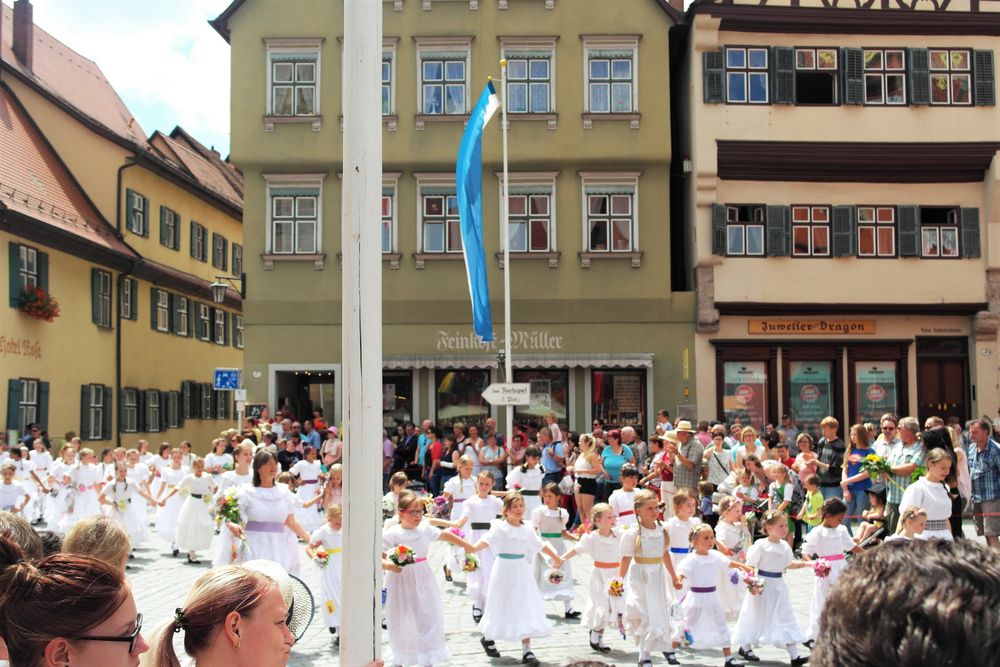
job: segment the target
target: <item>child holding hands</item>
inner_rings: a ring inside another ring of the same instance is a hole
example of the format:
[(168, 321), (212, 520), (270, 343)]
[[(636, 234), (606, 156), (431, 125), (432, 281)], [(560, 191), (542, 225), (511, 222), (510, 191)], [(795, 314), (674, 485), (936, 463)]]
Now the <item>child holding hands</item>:
[[(720, 520), (715, 528), (716, 546), (723, 555), (730, 559), (744, 562), (746, 558), (746, 551), (750, 538), (746, 515), (743, 514), (741, 501), (733, 496), (725, 496), (720, 500), (719, 507)], [(720, 594), (727, 621), (733, 621), (737, 619), (746, 589), (740, 580), (733, 582), (729, 576), (723, 576), (720, 582)]]
[(310, 541), (306, 548), (307, 556), (317, 562), (322, 571), (321, 580), (324, 601), (322, 608), (325, 621), (330, 633), (336, 636), (340, 623), (342, 536), (342, 508), (338, 503), (326, 509), (325, 515), (326, 523), (312, 532)]
[(807, 646), (818, 636), (820, 617), (831, 589), (846, 567), (845, 552), (861, 553), (862, 549), (854, 541), (843, 522), (848, 510), (846, 503), (839, 498), (831, 497), (824, 502), (822, 509), (822, 524), (808, 533), (802, 546), (801, 552), (804, 560), (819, 559), (824, 560), (829, 566), (829, 572), (825, 576), (817, 575), (812, 600), (809, 626), (807, 632), (810, 641)]
[[(565, 540), (578, 541), (577, 537), (565, 529), (569, 518), (567, 509), (559, 507), (561, 493), (558, 484), (550, 483), (545, 485), (542, 494), (543, 506), (534, 509), (531, 513), (531, 522), (542, 539), (557, 553), (565, 552)], [(563, 580), (556, 582), (550, 581), (548, 564), (540, 557), (535, 560), (535, 576), (544, 600), (559, 600), (563, 601), (565, 618), (570, 619), (580, 618), (581, 613), (573, 609), (572, 602), (575, 596), (571, 566), (566, 562), (559, 570)]]

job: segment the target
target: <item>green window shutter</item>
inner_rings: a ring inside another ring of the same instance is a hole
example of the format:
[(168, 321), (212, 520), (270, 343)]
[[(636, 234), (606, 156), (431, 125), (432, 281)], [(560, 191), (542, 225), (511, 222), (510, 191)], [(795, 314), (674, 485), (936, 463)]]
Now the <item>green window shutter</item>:
[(712, 235), (712, 254), (720, 256), (725, 256), (727, 247), (726, 212), (726, 207), (721, 204), (713, 204), (711, 225)]
[(908, 71), (907, 78), (910, 104), (917, 105), (930, 105), (929, 55), (929, 51), (925, 48), (908, 48)]
[(237, 314), (233, 313), (230, 318), (231, 326), (231, 344), (234, 348), (237, 347)]
[(85, 384), (81, 388), (80, 411), (80, 437), (84, 440), (88, 440), (92, 437), (89, 427), (89, 385)]
[(129, 278), (125, 280), (131, 284), (132, 303), (132, 307), (130, 315), (130, 320), (136, 321), (138, 317), (139, 300), (138, 284), (136, 280)]
[(169, 296), (170, 310), (169, 308), (170, 316), (170, 331), (175, 334), (180, 333), (180, 310), (179, 312), (180, 299), (178, 295), (170, 294)]
[(795, 50), (791, 47), (771, 47), (771, 70), (772, 102), (778, 104), (795, 104)]
[(960, 211), (960, 229), (962, 249), (962, 256), (968, 258), (979, 258), (981, 254), (980, 231), (980, 214), (978, 208), (962, 208)]
[(192, 219), (189, 224), (189, 232), (190, 256), (193, 258), (198, 259), (198, 253), (197, 255), (194, 239), (195, 239), (197, 223)]
[(135, 210), (135, 202), (143, 198), (131, 189), (126, 189), (125, 206), (126, 229), (135, 233), (142, 233), (141, 221), (136, 221)]
[(920, 257), (920, 235), (919, 231), (920, 219), (919, 206), (897, 206), (898, 231), (898, 248), (900, 257)]
[(224, 344), (228, 346), (230, 341), (230, 326), (231, 318), (229, 314), (224, 312), (223, 328), (224, 336)]
[(149, 199), (144, 197), (143, 198), (143, 210), (141, 224), (141, 235), (147, 238), (149, 237), (150, 221), (150, 216)]
[(832, 212), (832, 257), (847, 257), (855, 255), (855, 233), (856, 210), (855, 206), (834, 206)]
[(228, 249), (229, 242), (224, 237), (222, 240), (221, 267), (220, 268), (224, 271), (226, 271), (228, 266), (228, 259), (229, 247)]
[(92, 322), (101, 327), (100, 286), (101, 280), (100, 271), (95, 268), (91, 268), (91, 287), (92, 309)]
[(172, 240), (169, 235), (167, 225), (166, 226), (167, 211), (166, 207), (160, 205), (160, 243), (165, 246), (168, 246)]
[(724, 50), (721, 49), (717, 51), (703, 53), (703, 95), (705, 103), (721, 103), (725, 101), (725, 61)]
[(166, 391), (159, 391), (159, 431), (164, 431), (168, 430), (168, 405), (167, 407), (170, 392)]
[(38, 250), (37, 255), (38, 285), (47, 295), (49, 292), (49, 259), (48, 254)]
[(864, 105), (864, 53), (862, 49), (850, 48), (841, 48), (843, 103), (853, 105)]
[(155, 287), (151, 287), (150, 292), (150, 304), (151, 326), (153, 330), (157, 330), (157, 314), (158, 294), (159, 290)]
[(20, 378), (12, 378), (8, 380), (8, 393), (7, 406), (6, 429), (20, 431), (21, 427), (20, 420), (20, 410), (21, 392), (22, 390)]
[(137, 388), (136, 395), (136, 410), (137, 414), (136, 425), (136, 430), (141, 433), (146, 432), (146, 406), (145, 391)]
[(111, 387), (106, 386), (103, 388), (104, 396), (104, 404), (102, 430), (102, 440), (110, 440), (112, 437), (112, 420), (114, 408), (113, 397), (113, 391)]
[(181, 219), (179, 215), (177, 215), (174, 222), (175, 222), (173, 230), (174, 230), (174, 237), (172, 240), (172, 248), (179, 251), (181, 247)]
[(126, 387), (119, 390), (118, 402), (119, 430), (123, 432), (126, 428), (125, 417)]
[(46, 382), (38, 382), (38, 415), (37, 420), (43, 430), (47, 430), (49, 423), (49, 409), (50, 383)]
[(177, 421), (178, 427), (183, 427), (184, 425), (185, 416), (183, 402), (183, 394), (179, 391), (177, 392), (173, 392), (177, 398)]
[(215, 391), (211, 384), (205, 384), (205, 390), (210, 397), (209, 412), (208, 419), (216, 419), (218, 396), (219, 392)]
[(766, 251), (768, 256), (789, 256), (791, 252), (791, 219), (790, 206), (766, 206)]
[(9, 246), (9, 306), (17, 308), (20, 304), (20, 296), (21, 292), (20, 273), (19, 269), (20, 263), (20, 259), (19, 244), (11, 242)]
[(976, 50), (973, 54), (973, 77), (974, 103), (978, 106), (994, 106), (996, 102), (995, 97), (995, 76), (994, 55), (992, 50)]

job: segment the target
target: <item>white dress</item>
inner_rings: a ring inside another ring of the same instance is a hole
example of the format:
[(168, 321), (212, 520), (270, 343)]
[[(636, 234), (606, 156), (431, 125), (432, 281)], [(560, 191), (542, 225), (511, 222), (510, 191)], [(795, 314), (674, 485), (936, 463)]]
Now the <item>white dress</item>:
[(623, 529), (637, 524), (634, 505), (634, 501), (635, 491), (625, 491), (622, 489), (617, 489), (609, 496), (608, 503), (617, 515), (617, 525)]
[[(567, 551), (562, 532), (565, 528), (568, 520), (568, 510), (561, 508), (550, 510), (542, 505), (531, 512), (531, 521), (535, 530), (544, 541), (551, 546), (556, 553), (561, 554)], [(559, 584), (553, 584), (548, 581), (546, 574), (551, 567), (544, 556), (540, 554), (536, 557), (534, 564), (534, 576), (544, 600), (572, 600), (575, 596), (571, 565), (569, 561), (565, 562), (560, 570), (563, 575), (563, 581)]]
[(155, 498), (158, 498), (164, 485), (162, 478), (163, 471), (170, 467), (171, 459), (156, 456), (151, 460), (150, 467), (157, 475), (151, 483), (151, 490), (150, 495)]
[(101, 472), (95, 464), (77, 464), (72, 470), (69, 475), (75, 491), (72, 513), (68, 514), (64, 522), (64, 532), (81, 520), (101, 513), (98, 495), (97, 485), (101, 480)]
[(132, 510), (132, 505), (138, 494), (138, 486), (133, 482), (127, 480), (123, 482), (114, 481), (105, 484), (100, 495), (111, 504), (108, 515), (121, 523), (129, 534), (133, 549), (138, 543), (139, 539), (140, 527)]
[[(939, 482), (930, 482), (926, 477), (922, 477), (906, 488), (899, 506), (900, 510), (910, 506), (916, 506), (924, 509), (927, 513), (928, 528), (916, 537), (924, 540), (936, 538), (950, 541), (954, 540), (948, 521), (951, 515), (952, 502), (945, 485)], [(944, 522), (941, 528), (930, 529), (931, 522)]]
[(506, 520), (494, 522), (489, 532), (482, 539), (489, 544), (496, 556), (490, 577), (483, 616), (479, 623), (478, 628), (486, 640), (519, 642), (523, 639), (545, 637), (552, 633), (552, 625), (545, 616), (544, 604), (532, 571), (533, 558), (545, 547), (543, 541), (534, 531), (530, 524), (512, 525)]
[[(746, 592), (746, 587), (742, 580), (742, 572), (731, 570), (724, 573), (718, 585), (727, 621), (736, 621)], [(733, 550), (733, 554), (728, 559), (745, 562), (746, 556), (746, 548), (750, 537), (747, 529), (740, 522), (734, 525), (720, 520), (715, 528), (716, 540), (727, 548)], [(734, 572), (736, 575), (734, 584), (733, 579)]]
[[(214, 452), (206, 455), (204, 459), (204, 465), (206, 470), (214, 469), (217, 466), (221, 466), (224, 468), (227, 466), (232, 467), (234, 460), (232, 455), (227, 453), (219, 454), (215, 454)], [(224, 469), (222, 473), (211, 473), (216, 480), (227, 470)]]
[(397, 524), (383, 532), (382, 547), (386, 553), (400, 544), (412, 549), (418, 562), (404, 566), (400, 573), (386, 572), (385, 578), (387, 594), (384, 613), (388, 630), (390, 654), (387, 663), (395, 665), (432, 665), (451, 661), (451, 656), (446, 646), (444, 616), (438, 585), (427, 559), (431, 543), (441, 538), (441, 532), (424, 520), (415, 529), (408, 529)]
[[(475, 544), (486, 535), (502, 508), (502, 500), (498, 497), (492, 495), (482, 498), (477, 495), (462, 503), (462, 517), (467, 520), (463, 528), (470, 543)], [(480, 565), (478, 569), (467, 576), (467, 592), (471, 599), (474, 607), (482, 610), (485, 606), (487, 588), (495, 557), (494, 551), (490, 548), (486, 548), (475, 553)]]
[(328, 555), (327, 565), (321, 569), (321, 582), (323, 597), (320, 607), (323, 613), (327, 628), (336, 628), (340, 626), (341, 585), (342, 567), (342, 532), (331, 528), (327, 523), (312, 532), (310, 542), (314, 545), (322, 545)]
[(26, 494), (22, 486), (13, 482), (9, 484), (0, 483), (0, 508), (4, 511), (11, 512), (13, 508), (21, 505)]
[[(178, 492), (165, 501), (165, 505), (158, 508), (156, 514), (156, 531), (162, 538), (173, 546), (177, 545), (175, 538), (180, 511), (184, 501), (184, 496)], [(164, 495), (177, 485), (186, 474), (186, 470), (182, 468), (165, 467), (161, 472), (160, 479)]]
[(667, 571), (662, 561), (664, 553), (667, 549), (667, 535), (661, 524), (652, 529), (638, 527), (625, 531), (621, 538), (621, 556), (633, 558), (628, 570), (625, 582), (625, 607), (623, 617), (623, 624), (627, 635), (650, 652), (671, 650), (673, 627), (670, 610), (673, 596), (667, 592), (673, 590)]
[[(690, 531), (703, 522), (696, 516), (682, 521), (675, 515), (663, 522), (670, 539), (669, 553), (675, 572), (679, 571), (680, 565), (687, 559), (691, 552), (690, 545)], [(673, 617), (677, 622), (683, 614), (681, 603), (688, 594), (689, 580), (684, 578), (681, 589), (673, 589), (671, 582), (667, 584), (673, 597), (674, 603), (672, 611)], [(679, 623), (675, 623), (675, 640), (680, 641), (684, 639), (684, 627)]]
[(61, 532), (61, 527), (73, 497), (72, 484), (65, 482), (65, 476), (69, 476), (74, 464), (67, 464), (60, 458), (53, 463), (49, 471), (51, 482), (51, 488), (56, 494), (47, 507), (45, 517), (47, 526), (56, 533)]
[(534, 509), (541, 506), (540, 492), (544, 476), (539, 466), (527, 470), (527, 472), (522, 472), (522, 466), (516, 466), (508, 472), (506, 479), (507, 490), (513, 490), (515, 486), (519, 486), (525, 502), (525, 516), (529, 516)]
[(14, 482), (20, 485), (29, 497), (29, 503), (24, 512), (29, 521), (32, 520), (31, 511), (32, 506), (40, 492), (37, 485), (31, 475), (35, 470), (35, 466), (33, 462), (23, 457), (16, 462), (12, 462), (15, 467)]
[[(217, 537), (216, 544), (212, 551), (212, 567), (218, 567), (240, 561), (240, 545), (234, 544), (236, 540), (227, 526), (221, 526)], [(218, 488), (215, 495), (215, 508), (223, 495), (233, 488), (239, 489), (252, 482), (252, 471), (242, 476), (234, 470), (222, 474), (218, 482)]]
[[(761, 576), (765, 589), (758, 595), (746, 594), (732, 637), (732, 645), (745, 646), (770, 644), (782, 648), (788, 645), (803, 642), (806, 638), (795, 616), (783, 577)], [(774, 543), (765, 537), (756, 541), (747, 552), (747, 564), (758, 569), (758, 572), (783, 573), (794, 559), (791, 547), (783, 540)]]
[(689, 590), (682, 603), (682, 625), (691, 635), (691, 649), (705, 649), (726, 647), (730, 645), (729, 631), (726, 623), (725, 612), (717, 583), (724, 577), (728, 576), (730, 559), (718, 551), (712, 550), (705, 555), (691, 553), (677, 569), (678, 576), (683, 575), (689, 586)]
[(287, 486), (276, 484), (271, 488), (256, 487), (249, 485), (242, 487), (238, 496), (238, 503), (241, 516), (244, 522), (245, 535), (249, 551), (245, 558), (270, 560), (279, 564), (293, 575), (298, 575), (298, 559), (293, 559), (289, 544), (290, 531), (284, 523), (294, 512), (295, 500)]
[[(295, 463), (290, 470), (292, 474), (298, 476), (300, 483), (295, 493), (303, 505), (311, 500), (321, 491), (319, 480), (322, 469), (321, 463), (317, 461), (309, 462), (303, 459)], [(305, 530), (311, 532), (324, 523), (321, 502), (318, 502), (307, 508), (298, 505), (295, 512), (296, 519)]]
[[(452, 503), (449, 519), (456, 522), (461, 516), (464, 504), (467, 500), (476, 495), (476, 482), (474, 476), (464, 480), (458, 474), (446, 481), (442, 491), (451, 495)], [(450, 545), (448, 560), (448, 565), (455, 579), (466, 574), (461, 570), (465, 553), (463, 549)]]
[[(30, 461), (34, 466), (34, 471), (45, 487), (48, 487), (47, 479), (53, 462), (53, 458), (49, 452), (43, 449), (41, 452), (32, 450), (30, 453)], [(49, 508), (53, 503), (54, 499), (49, 493), (42, 494), (40, 488), (34, 500), (34, 507), (28, 506), (31, 510), (30, 517), (43, 517), (48, 514)]]
[[(133, 547), (149, 540), (148, 501), (136, 492), (132, 497), (128, 509), (138, 530), (133, 537)], [(127, 469), (126, 478), (135, 484), (138, 489), (143, 489), (142, 483), (149, 481), (150, 472), (147, 467), (139, 465)]]
[(830, 566), (830, 573), (825, 577), (816, 577), (810, 613), (810, 622), (806, 634), (811, 640), (818, 637), (820, 619), (825, 603), (832, 587), (847, 567), (847, 562), (844, 558), (844, 553), (854, 548), (855, 543), (844, 525), (840, 525), (835, 528), (828, 528), (821, 524), (812, 529), (805, 538), (801, 552), (810, 556), (835, 557), (827, 561)]
[(210, 548), (215, 526), (212, 511), (212, 500), (216, 486), (211, 475), (203, 473), (200, 477), (188, 472), (177, 485), (180, 492), (186, 492), (186, 496), (179, 514), (176, 537), (177, 549), (188, 552), (206, 550)]
[(588, 583), (588, 600), (582, 618), (582, 624), (594, 631), (601, 632), (607, 628), (613, 629), (617, 627), (617, 617), (624, 609), (624, 597), (613, 597), (609, 595), (608, 590), (611, 580), (619, 576), (620, 548), (620, 536), (613, 532), (607, 536), (601, 536), (597, 530), (584, 534), (574, 548), (576, 552), (590, 556), (595, 563)]

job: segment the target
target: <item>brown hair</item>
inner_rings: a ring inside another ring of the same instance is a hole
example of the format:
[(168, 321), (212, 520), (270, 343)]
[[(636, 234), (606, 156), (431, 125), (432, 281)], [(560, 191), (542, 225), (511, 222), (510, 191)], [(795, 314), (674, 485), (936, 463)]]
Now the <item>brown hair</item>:
[(71, 527), (65, 536), (63, 544), (64, 553), (91, 557), (118, 567), (123, 568), (132, 549), (131, 538), (120, 521), (105, 515), (93, 515), (81, 520)]
[(511, 508), (513, 504), (516, 500), (521, 500), (522, 504), (524, 502), (524, 498), (520, 492), (515, 490), (506, 493), (503, 499), (501, 513), (505, 518), (507, 513)]
[(726, 513), (732, 506), (737, 505), (742, 506), (742, 501), (735, 497), (730, 495), (725, 495), (719, 502), (719, 515), (720, 517)]
[(37, 533), (23, 517), (4, 510), (0, 510), (0, 535), (8, 538), (25, 552), (25, 557), (32, 560), (41, 559), (43, 555), (43, 544)]
[(406, 473), (401, 471), (397, 471), (390, 476), (389, 484), (390, 488), (396, 486), (403, 486), (407, 485), (409, 481)]
[(0, 536), (0, 623), (11, 666), (32, 666), (38, 664), (47, 644), (58, 637), (73, 637), (81, 635), (110, 617), (131, 594), (122, 571), (100, 560), (71, 554), (55, 554), (36, 563), (30, 562), (22, 548), (6, 536)]
[(691, 500), (693, 496), (690, 493), (686, 488), (680, 488), (674, 495), (672, 502), (673, 506), (675, 509), (680, 507), (689, 500)]
[(252, 485), (255, 487), (259, 487), (261, 483), (259, 472), (260, 468), (273, 460), (276, 464), (278, 461), (277, 456), (268, 450), (266, 449), (262, 449), (254, 456), (252, 468), (253, 470)]
[(397, 508), (400, 513), (408, 508), (412, 505), (420, 500), (416, 493), (408, 490), (404, 490), (399, 495), (397, 502)]

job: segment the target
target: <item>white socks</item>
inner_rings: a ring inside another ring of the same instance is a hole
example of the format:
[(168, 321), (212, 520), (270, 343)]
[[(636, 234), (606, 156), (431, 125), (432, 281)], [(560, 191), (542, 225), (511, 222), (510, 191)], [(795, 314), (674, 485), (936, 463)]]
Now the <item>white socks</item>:
[(569, 612), (573, 610), (572, 601), (570, 600), (564, 600), (564, 612)]
[(790, 659), (794, 660), (798, 658), (800, 655), (799, 651), (795, 642), (790, 644), (786, 644), (786, 649), (789, 653)]

